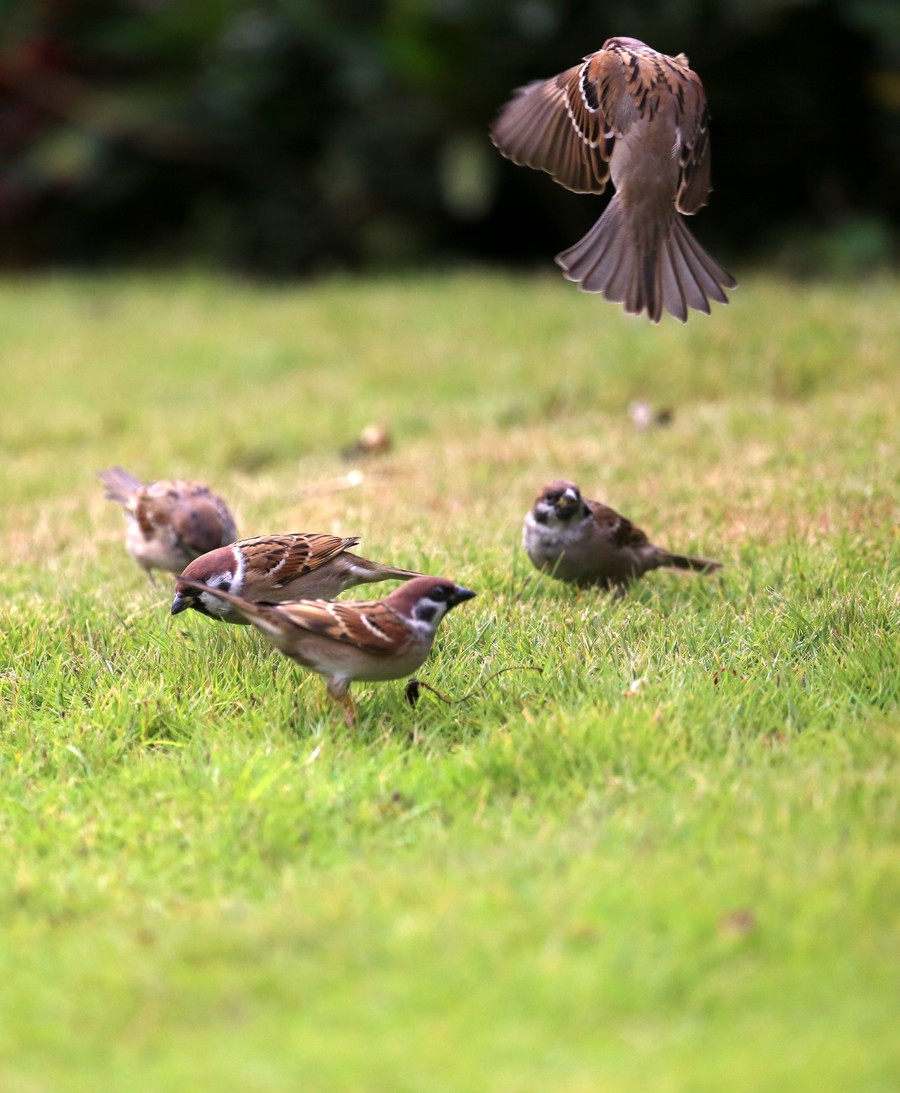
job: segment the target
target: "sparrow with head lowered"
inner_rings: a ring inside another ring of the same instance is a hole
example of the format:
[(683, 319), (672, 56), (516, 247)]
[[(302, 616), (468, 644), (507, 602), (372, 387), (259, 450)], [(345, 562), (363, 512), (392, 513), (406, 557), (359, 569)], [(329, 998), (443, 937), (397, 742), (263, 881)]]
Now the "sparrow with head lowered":
[(234, 540), (237, 534), (235, 521), (223, 499), (201, 483), (177, 479), (143, 483), (119, 466), (97, 473), (106, 488), (106, 497), (122, 506), (127, 522), (126, 549), (151, 578), (154, 568), (178, 574), (196, 557)]
[(666, 567), (710, 573), (723, 567), (714, 561), (672, 553), (651, 543), (644, 532), (612, 509), (598, 502), (584, 499), (575, 483), (556, 479), (545, 486), (525, 518), (523, 529), (523, 544), (529, 558), (535, 567), (560, 580), (584, 586), (595, 585), (605, 588), (614, 588), (621, 597), (631, 581), (656, 568)]
[[(171, 609), (173, 616), (191, 607), (210, 618), (246, 625), (250, 620), (230, 603), (208, 590), (221, 590), (254, 602), (278, 603), (298, 599), (332, 599), (352, 586), (392, 579), (406, 581), (421, 575), (413, 571), (380, 564), (351, 553), (349, 548), (358, 545), (359, 537), (340, 537), (324, 534), (271, 534), (245, 539), (214, 550), (194, 560), (185, 568), (178, 581)], [(199, 588), (186, 582), (199, 582)]]
[(328, 695), (342, 706), (347, 726), (357, 719), (349, 688), (353, 681), (386, 681), (409, 675), (422, 665), (430, 653), (439, 623), (451, 608), (473, 597), (475, 593), (447, 579), (419, 575), (380, 601), (356, 601), (301, 600), (279, 604), (254, 603), (231, 593), (182, 578), (183, 585), (219, 597), (253, 624), (283, 655), (326, 678)]
[(556, 182), (575, 192), (601, 194), (611, 176), (616, 192), (600, 219), (580, 241), (556, 257), (567, 278), (636, 314), (644, 312), (657, 323), (664, 309), (684, 323), (691, 308), (709, 314), (711, 300), (728, 303), (724, 289), (736, 287), (736, 281), (705, 252), (686, 227), (682, 215), (693, 215), (706, 203), (711, 187), (708, 118), (704, 88), (684, 53), (668, 57), (634, 38), (609, 38), (600, 49), (560, 75), (522, 87), (500, 113), (490, 132), (496, 148), (512, 162), (548, 172)]

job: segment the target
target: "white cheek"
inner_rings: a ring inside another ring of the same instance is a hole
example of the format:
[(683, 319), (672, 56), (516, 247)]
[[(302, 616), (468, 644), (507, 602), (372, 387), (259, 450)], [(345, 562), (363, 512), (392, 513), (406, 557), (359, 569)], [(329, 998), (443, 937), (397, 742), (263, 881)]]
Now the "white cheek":
[(209, 593), (201, 593), (200, 598), (203, 605), (209, 614), (217, 616), (222, 616), (227, 610), (227, 606), (225, 602), (219, 598)]
[(235, 572), (232, 580), (231, 591), (237, 595), (241, 595), (244, 585), (244, 581), (246, 569), (246, 558), (240, 550), (233, 548), (232, 552), (235, 560)]

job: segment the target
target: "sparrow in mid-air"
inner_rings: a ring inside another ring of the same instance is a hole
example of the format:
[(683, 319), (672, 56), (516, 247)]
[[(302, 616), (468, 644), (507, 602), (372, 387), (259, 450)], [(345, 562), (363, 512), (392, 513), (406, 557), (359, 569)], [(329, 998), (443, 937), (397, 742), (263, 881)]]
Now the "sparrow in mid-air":
[(328, 695), (342, 706), (346, 725), (352, 725), (357, 717), (348, 686), (355, 681), (386, 681), (409, 675), (422, 665), (431, 650), (438, 625), (451, 608), (473, 597), (475, 593), (446, 579), (419, 575), (380, 601), (349, 601), (301, 600), (273, 605), (251, 602), (233, 594), (181, 577), (182, 585), (213, 594), (228, 603), (258, 629), (283, 655), (326, 678)]
[(691, 308), (709, 314), (711, 300), (728, 303), (724, 289), (736, 287), (736, 282), (694, 239), (680, 214), (693, 215), (705, 204), (711, 188), (708, 116), (704, 88), (683, 53), (673, 57), (658, 52), (634, 38), (609, 38), (601, 49), (552, 79), (532, 82), (519, 89), (498, 115), (489, 135), (500, 152), (515, 163), (546, 171), (565, 188), (580, 193), (602, 193), (610, 176), (616, 192), (602, 216), (581, 240), (555, 258), (567, 278), (636, 314), (644, 312), (657, 323), (664, 309), (684, 323)]
[[(340, 537), (324, 534), (271, 534), (245, 539), (214, 550), (192, 561), (183, 571), (182, 577), (206, 587), (232, 593), (250, 601), (276, 603), (301, 599), (331, 599), (355, 585), (392, 579), (406, 581), (422, 575), (413, 571), (380, 564), (351, 553), (349, 548), (358, 545), (359, 537)], [(178, 579), (171, 609), (173, 616), (191, 607), (212, 618), (245, 625), (250, 621), (230, 603), (212, 593), (189, 585)]]
[(592, 585), (615, 589), (621, 596), (631, 581), (656, 568), (666, 567), (710, 573), (723, 567), (714, 561), (672, 553), (651, 543), (644, 532), (612, 509), (598, 502), (584, 499), (575, 483), (555, 479), (545, 486), (525, 518), (523, 529), (523, 547), (535, 567), (558, 579), (583, 586)]
[(223, 499), (201, 483), (177, 479), (143, 483), (119, 466), (97, 473), (106, 488), (106, 497), (122, 506), (127, 522), (126, 549), (151, 578), (153, 568), (178, 574), (196, 557), (235, 540), (237, 533), (235, 521)]

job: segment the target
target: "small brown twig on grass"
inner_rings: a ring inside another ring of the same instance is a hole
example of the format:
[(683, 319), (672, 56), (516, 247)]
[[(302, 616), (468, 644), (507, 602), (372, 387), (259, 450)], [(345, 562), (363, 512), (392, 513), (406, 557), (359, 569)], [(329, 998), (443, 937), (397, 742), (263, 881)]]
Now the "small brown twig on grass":
[(429, 684), (414, 677), (408, 680), (405, 689), (405, 696), (410, 705), (415, 707), (419, 697), (419, 689), (424, 688), (433, 694), (446, 704), (451, 705), (455, 702), (464, 702), (481, 693), (489, 682), (501, 674), (512, 671), (530, 671), (543, 672), (543, 667), (535, 665), (514, 665), (498, 669), (492, 673), (475, 688), (457, 699), (450, 698)]

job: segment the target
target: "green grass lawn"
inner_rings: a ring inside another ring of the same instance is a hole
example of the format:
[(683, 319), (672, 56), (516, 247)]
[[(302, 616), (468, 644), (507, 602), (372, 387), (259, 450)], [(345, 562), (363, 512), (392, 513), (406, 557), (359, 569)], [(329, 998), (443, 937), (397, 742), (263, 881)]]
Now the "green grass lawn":
[[(549, 275), (534, 279), (485, 274), (427, 275), (271, 289), (200, 277), (13, 280), (0, 285), (2, 634), (0, 669), (0, 909), (0, 1088), (6, 1093), (83, 1090), (362, 1091), (369, 1093), (895, 1090), (900, 1086), (900, 919), (897, 506), (900, 459), (900, 282), (809, 286), (751, 278), (712, 317), (651, 327)], [(402, 682), (354, 687), (360, 724), (348, 731), (318, 680), (276, 655), (255, 632), (169, 612), (170, 580), (151, 586), (123, 549), (123, 522), (93, 473), (117, 462), (144, 478), (180, 475), (205, 479), (233, 504), (241, 532), (330, 531), (362, 535), (362, 554), (457, 579), (479, 593), (447, 618), (420, 678), (459, 700), (447, 707), (426, 691), (415, 711), (404, 703)], [(562, 474), (628, 515), (662, 545), (724, 561), (721, 578), (654, 572), (620, 601), (535, 577), (519, 545), (521, 518), (544, 481)], [(364, 463), (344, 463), (339, 452), (372, 420), (390, 424), (394, 450)], [(637, 397), (674, 411), (671, 425), (638, 432), (626, 411)]]

